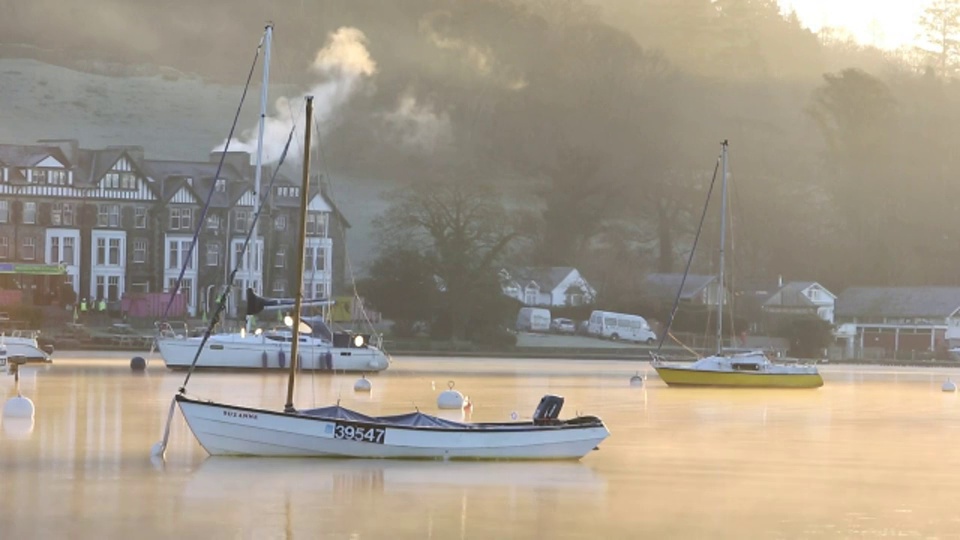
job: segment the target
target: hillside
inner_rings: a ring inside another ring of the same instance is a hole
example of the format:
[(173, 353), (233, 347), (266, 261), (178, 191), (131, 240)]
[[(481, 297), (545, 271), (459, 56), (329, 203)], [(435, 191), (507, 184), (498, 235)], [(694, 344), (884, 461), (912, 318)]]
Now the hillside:
[[(148, 158), (206, 160), (211, 150), (226, 138), (242, 90), (240, 86), (216, 84), (170, 72), (163, 75), (120, 77), (92, 74), (25, 59), (0, 59), (0, 78), (3, 88), (3, 99), (0, 103), (0, 143), (27, 144), (43, 138), (77, 138), (83, 147), (96, 148), (121, 144), (142, 145)], [(387, 182), (362, 179), (334, 168), (329, 170), (336, 202), (353, 226), (348, 233), (348, 247), (352, 265), (362, 271), (374, 248), (369, 223), (384, 206), (379, 194), (389, 186)], [(255, 125), (259, 94), (257, 88), (252, 88), (239, 129)]]

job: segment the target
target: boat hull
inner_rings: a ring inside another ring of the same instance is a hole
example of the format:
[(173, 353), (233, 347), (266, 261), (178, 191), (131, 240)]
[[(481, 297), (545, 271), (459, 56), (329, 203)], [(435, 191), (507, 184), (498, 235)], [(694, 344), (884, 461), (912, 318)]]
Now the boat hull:
[[(197, 368), (246, 369), (289, 369), (291, 343), (274, 341), (260, 336), (248, 336), (244, 337), (228, 335), (224, 336), (212, 336), (205, 345), (197, 363)], [(383, 352), (375, 347), (351, 348), (341, 348), (317, 342), (300, 344), (300, 368), (306, 370), (371, 372), (386, 370), (390, 361)], [(202, 338), (159, 338), (156, 343), (167, 368), (178, 369), (188, 368), (193, 361)]]
[(823, 381), (820, 373), (772, 373), (698, 370), (681, 367), (653, 366), (661, 379), (669, 386), (726, 387), (765, 388), (817, 388), (823, 386)]
[(19, 356), (23, 356), (31, 363), (47, 363), (51, 362), (50, 356), (44, 351), (37, 346), (35, 340), (31, 340), (24, 338), (4, 338), (0, 343), (6, 350), (7, 357)]
[[(178, 395), (176, 399), (189, 426), (203, 448), (211, 455), (226, 455), (272, 457), (304, 457), (410, 459), (577, 460), (587, 454), (610, 434), (600, 420), (582, 423), (540, 426), (529, 423), (504, 424), (480, 429), (406, 426), (314, 417), (295, 413), (291, 414), (194, 400)], [(345, 433), (375, 432), (361, 440), (344, 438)]]

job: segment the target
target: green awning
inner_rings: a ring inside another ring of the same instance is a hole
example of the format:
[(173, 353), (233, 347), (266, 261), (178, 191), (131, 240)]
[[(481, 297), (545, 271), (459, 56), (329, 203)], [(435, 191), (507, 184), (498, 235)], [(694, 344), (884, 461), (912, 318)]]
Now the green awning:
[(58, 265), (36, 264), (4, 263), (0, 263), (0, 274), (38, 275), (65, 275), (66, 271), (65, 267)]

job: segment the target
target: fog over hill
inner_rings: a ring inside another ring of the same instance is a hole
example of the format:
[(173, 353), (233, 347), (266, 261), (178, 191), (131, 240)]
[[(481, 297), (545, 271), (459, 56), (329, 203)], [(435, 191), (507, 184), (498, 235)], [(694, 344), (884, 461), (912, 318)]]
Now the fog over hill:
[[(837, 289), (849, 284), (956, 284), (958, 218), (942, 193), (953, 185), (953, 142), (960, 133), (960, 97), (953, 73), (926, 69), (926, 59), (878, 51), (807, 30), (796, 18), (782, 15), (776, 1), (696, 0), (300, 0), (278, 3), (249, 0), (97, 0), (65, 5), (60, 0), (0, 0), (0, 141), (26, 144), (41, 138), (77, 137), (85, 147), (138, 143), (154, 158), (204, 159), (224, 141), (266, 20), (276, 24), (269, 99), (277, 133), (284, 133), (304, 93), (317, 93), (322, 108), (321, 168), (333, 179), (336, 200), (352, 223), (351, 250), (358, 270), (375, 254), (370, 222), (385, 206), (381, 192), (416, 179), (472, 179), (497, 185), (512, 207), (524, 211), (533, 231), (516, 256), (519, 263), (576, 265), (614, 290), (632, 290), (643, 272), (681, 270), (721, 139), (731, 140), (737, 256), (741, 274), (817, 280)], [(258, 73), (241, 117), (237, 139), (249, 145), (257, 113)], [(710, 244), (696, 270), (711, 271)]]

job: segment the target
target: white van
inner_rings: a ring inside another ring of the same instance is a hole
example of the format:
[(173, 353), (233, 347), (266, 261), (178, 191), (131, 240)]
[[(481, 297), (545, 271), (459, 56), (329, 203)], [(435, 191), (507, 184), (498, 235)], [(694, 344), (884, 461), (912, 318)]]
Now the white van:
[(623, 340), (649, 344), (653, 344), (657, 337), (647, 322), (642, 316), (602, 311), (593, 311), (589, 320), (588, 329), (590, 335), (615, 340)]
[(518, 313), (516, 327), (518, 331), (539, 332), (547, 332), (550, 330), (551, 318), (551, 314), (550, 310), (542, 308), (525, 307), (520, 309)]

